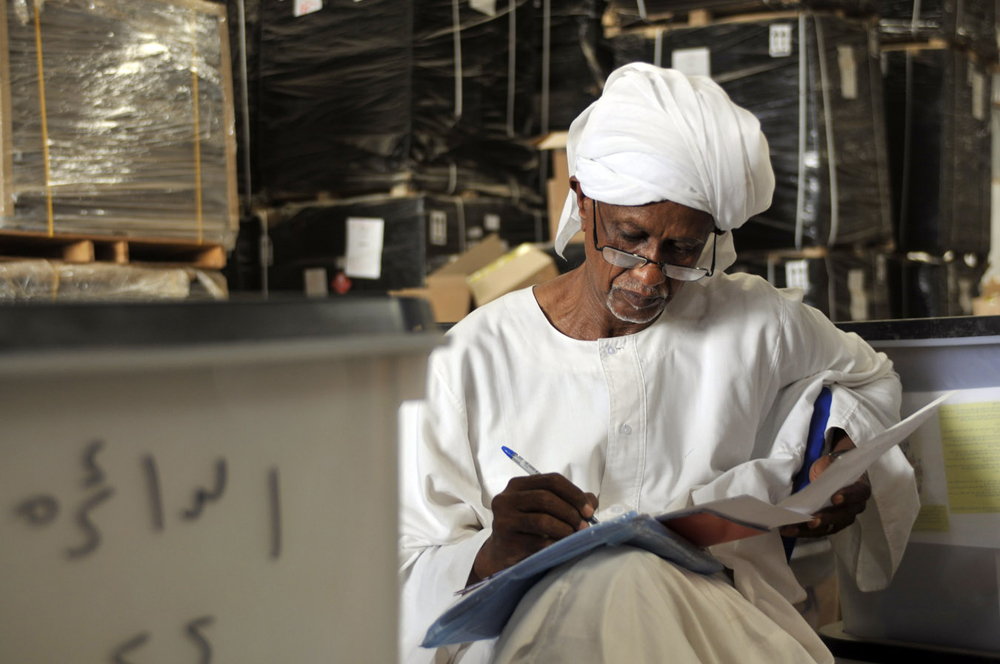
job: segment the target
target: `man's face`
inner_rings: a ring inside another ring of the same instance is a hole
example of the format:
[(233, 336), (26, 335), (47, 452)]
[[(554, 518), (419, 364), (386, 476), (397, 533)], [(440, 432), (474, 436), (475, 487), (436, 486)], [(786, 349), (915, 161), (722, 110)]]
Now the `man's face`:
[[(669, 201), (640, 206), (617, 206), (596, 202), (587, 198), (581, 216), (588, 236), (596, 231), (596, 246), (610, 246), (654, 261), (689, 267), (695, 266), (714, 227), (714, 221), (709, 214)], [(604, 299), (607, 310), (619, 321), (631, 324), (646, 325), (655, 321), (682, 286), (682, 282), (667, 278), (660, 267), (651, 263), (638, 268), (626, 269), (608, 263), (594, 247), (594, 237), (587, 237), (587, 264), (595, 294)]]

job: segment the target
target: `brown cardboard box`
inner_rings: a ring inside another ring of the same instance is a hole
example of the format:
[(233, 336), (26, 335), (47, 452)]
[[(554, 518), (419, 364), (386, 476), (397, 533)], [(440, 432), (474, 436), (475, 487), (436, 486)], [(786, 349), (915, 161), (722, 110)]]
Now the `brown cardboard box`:
[[(552, 173), (546, 184), (547, 194), (547, 205), (551, 240), (555, 240), (561, 214), (568, 194), (570, 190), (569, 181), (569, 173), (566, 149), (567, 132), (552, 132), (534, 143), (541, 151), (552, 151)], [(578, 233), (571, 241), (578, 242), (583, 240), (583, 233)]]
[(559, 275), (558, 269), (550, 256), (531, 244), (522, 244), (516, 249), (501, 257), (469, 276), (468, 283), (471, 288), (476, 306), (481, 306), (509, 292), (544, 282)]
[(420, 297), (430, 302), (436, 321), (440, 323), (453, 323), (462, 319), (471, 309), (472, 294), (467, 279), (473, 273), (504, 255), (507, 245), (495, 234), (487, 237), (451, 262), (428, 275), (425, 287), (395, 291), (390, 294), (405, 297)]

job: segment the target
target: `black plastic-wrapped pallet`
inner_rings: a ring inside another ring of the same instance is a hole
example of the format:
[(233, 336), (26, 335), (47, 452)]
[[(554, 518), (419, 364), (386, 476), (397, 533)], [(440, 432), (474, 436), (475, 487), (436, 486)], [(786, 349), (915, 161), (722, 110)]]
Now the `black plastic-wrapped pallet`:
[(321, 192), (345, 194), (387, 190), (407, 177), (410, 128), (411, 51), (413, 7), (409, 0), (328, 0), (319, 11), (295, 17), (293, 1), (261, 0), (258, 54), (259, 59), (258, 122), (254, 154), (262, 186), (271, 198), (281, 200), (313, 198)]
[(760, 276), (779, 288), (802, 288), (804, 302), (822, 311), (833, 321), (854, 321), (886, 319), (891, 317), (889, 279), (885, 256), (872, 249), (848, 249), (833, 249), (820, 256), (807, 257), (775, 254), (769, 255), (742, 254), (728, 272), (746, 272)]
[(894, 318), (917, 318), (972, 315), (972, 299), (977, 296), (979, 282), (987, 266), (983, 261), (968, 263), (960, 256), (950, 261), (918, 254), (889, 256), (887, 261), (892, 299), (891, 305)]
[(995, 56), (997, 49), (997, 41), (994, 29), (995, 13), (995, 0), (886, 0), (877, 0), (877, 13), (880, 17), (879, 24), (883, 39), (889, 41), (909, 41), (941, 38), (953, 43), (970, 46), (987, 55)]
[(636, 60), (676, 67), (675, 51), (710, 68), (710, 74), (736, 102), (756, 115), (768, 140), (777, 186), (770, 210), (750, 220), (735, 236), (737, 250), (795, 248), (882, 242), (891, 236), (891, 216), (881, 79), (872, 23), (802, 12), (797, 17), (750, 20), (683, 29), (648, 28), (612, 38), (616, 67)]
[(607, 72), (611, 69), (611, 55), (606, 46), (601, 22), (605, 7), (605, 0), (542, 0), (540, 9), (536, 9), (536, 28), (538, 35), (535, 39), (541, 49), (537, 61), (540, 66), (540, 87), (536, 96), (535, 110), (541, 135), (556, 130), (565, 130), (578, 115), (600, 96)]
[(501, 198), (432, 196), (419, 195), (406, 197), (372, 196), (327, 203), (288, 206), (276, 212), (277, 221), (270, 231), (274, 252), (274, 265), (270, 272), (272, 287), (277, 290), (302, 290), (304, 269), (325, 268), (329, 277), (344, 269), (347, 250), (348, 221), (352, 219), (380, 223), (382, 234), (381, 270), (378, 279), (357, 277), (347, 273), (352, 279), (352, 291), (384, 291), (423, 286), (426, 274), (443, 264), (452, 256), (461, 253), (488, 234), (496, 233), (512, 246), (527, 241), (536, 241), (541, 223), (537, 213), (514, 200)]
[(622, 27), (668, 18), (685, 20), (688, 12), (699, 10), (709, 11), (716, 15), (736, 15), (750, 12), (783, 11), (804, 9), (809, 10), (840, 10), (854, 15), (867, 14), (874, 10), (874, 0), (611, 0), (610, 7), (616, 23)]
[(537, 83), (534, 45), (532, 39), (534, 13), (529, 0), (502, 0), (491, 5), (463, 0), (415, 0), (413, 4), (414, 20), (413, 44), (412, 131), (411, 155), (417, 164), (442, 165), (476, 162), (490, 165), (494, 170), (517, 175), (526, 186), (538, 186), (533, 181), (537, 154), (525, 141), (538, 132), (532, 108), (532, 99)]
[(939, 257), (947, 252), (983, 252), (989, 246), (991, 159), (989, 117), (990, 80), (984, 69), (965, 52), (946, 48), (909, 48), (884, 52), (887, 126), (896, 221), (897, 244), (903, 251), (923, 251)]

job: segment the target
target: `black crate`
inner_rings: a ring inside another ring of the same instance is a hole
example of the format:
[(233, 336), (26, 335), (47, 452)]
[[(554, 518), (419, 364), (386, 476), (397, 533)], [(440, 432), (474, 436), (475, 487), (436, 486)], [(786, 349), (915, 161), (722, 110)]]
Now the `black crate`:
[(746, 272), (763, 277), (778, 288), (802, 288), (804, 302), (820, 310), (835, 322), (889, 319), (891, 315), (889, 277), (885, 256), (875, 249), (833, 249), (818, 256), (742, 254), (729, 272)]
[(383, 247), (381, 255), (381, 274), (377, 279), (360, 277), (346, 273), (352, 280), (352, 291), (385, 291), (422, 286), (427, 274), (490, 233), (496, 233), (511, 245), (537, 240), (536, 229), (540, 227), (539, 213), (515, 200), (479, 197), (475, 198), (417, 195), (403, 197), (373, 196), (336, 202), (289, 206), (275, 212), (276, 222), (270, 231), (274, 252), (274, 265), (271, 271), (271, 285), (276, 290), (303, 290), (303, 272), (310, 268), (325, 268), (330, 278), (345, 269), (348, 219), (382, 220), (383, 224)]
[(617, 66), (637, 60), (671, 67), (674, 50), (707, 49), (711, 75), (734, 101), (754, 113), (767, 137), (776, 178), (773, 206), (734, 234), (738, 250), (830, 246), (885, 242), (892, 232), (881, 79), (873, 23), (805, 13), (797, 17), (753, 20), (683, 29), (648, 28), (635, 33), (618, 35), (612, 41)]
[(895, 214), (896, 242), (902, 251), (922, 251), (939, 257), (950, 251), (959, 253), (982, 252), (990, 245), (991, 156), (989, 115), (990, 105), (990, 76), (968, 53), (956, 49), (910, 48), (884, 52), (887, 125)]

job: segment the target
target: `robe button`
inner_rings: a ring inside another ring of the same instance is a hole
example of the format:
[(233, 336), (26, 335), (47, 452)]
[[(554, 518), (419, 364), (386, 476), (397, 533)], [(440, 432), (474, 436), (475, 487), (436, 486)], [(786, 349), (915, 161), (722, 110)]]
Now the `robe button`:
[(631, 427), (627, 423), (621, 425), (620, 430), (621, 434), (626, 435), (630, 435), (632, 431)]
[(616, 352), (616, 348), (613, 346), (609, 346), (606, 351), (608, 355), (614, 355)]

